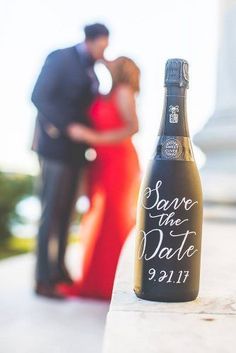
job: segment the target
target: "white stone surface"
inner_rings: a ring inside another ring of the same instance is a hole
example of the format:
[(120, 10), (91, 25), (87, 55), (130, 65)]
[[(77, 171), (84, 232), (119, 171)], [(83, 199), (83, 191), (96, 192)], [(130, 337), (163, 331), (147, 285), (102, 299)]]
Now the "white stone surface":
[(236, 224), (205, 222), (203, 231), (202, 265), (200, 295), (196, 301), (185, 303), (158, 303), (142, 300), (136, 297), (132, 289), (133, 282), (134, 240), (134, 234), (129, 238), (123, 250), (118, 269), (109, 313), (107, 319), (103, 353), (170, 353), (174, 352), (209, 353), (234, 353), (236, 348), (236, 337), (235, 333), (236, 323), (236, 258), (235, 254), (236, 244)]
[[(69, 300), (64, 302), (41, 298), (34, 295), (32, 291), (33, 280), (34, 255), (23, 255), (8, 259), (0, 262), (0, 353), (7, 353), (101, 353), (105, 320), (108, 309), (108, 302), (85, 299), (77, 299)], [(72, 257), (76, 257), (74, 253)]]

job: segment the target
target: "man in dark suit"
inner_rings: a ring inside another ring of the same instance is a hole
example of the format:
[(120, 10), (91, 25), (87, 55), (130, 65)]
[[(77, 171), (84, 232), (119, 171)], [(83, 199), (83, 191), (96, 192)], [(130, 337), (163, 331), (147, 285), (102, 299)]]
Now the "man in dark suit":
[(38, 234), (36, 276), (36, 293), (47, 297), (62, 298), (57, 289), (57, 283), (62, 282), (71, 282), (64, 260), (69, 226), (72, 212), (74, 208), (77, 186), (81, 169), (86, 162), (85, 155), (86, 145), (72, 141), (69, 137), (68, 130), (77, 123), (89, 124), (86, 112), (93, 99), (98, 94), (98, 81), (94, 71), (94, 65), (95, 61), (103, 58), (104, 51), (108, 44), (109, 30), (103, 25), (96, 24), (85, 26), (85, 41), (72, 47), (57, 50), (48, 55), (34, 88), (32, 95), (32, 100), (38, 111), (32, 149), (38, 153), (41, 171), (41, 192), (40, 192), (42, 208)]

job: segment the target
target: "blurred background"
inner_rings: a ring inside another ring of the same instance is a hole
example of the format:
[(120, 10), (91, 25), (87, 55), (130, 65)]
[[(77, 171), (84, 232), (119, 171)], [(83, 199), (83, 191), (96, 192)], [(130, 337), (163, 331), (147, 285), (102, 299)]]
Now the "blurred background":
[[(1, 227), (1, 239), (6, 231), (17, 236), (30, 237), (35, 234), (35, 226), (39, 212), (38, 201), (30, 195), (33, 191), (33, 182), (38, 172), (38, 160), (30, 149), (36, 112), (30, 100), (32, 89), (47, 54), (54, 49), (69, 46), (83, 40), (83, 26), (87, 23), (104, 22), (111, 30), (110, 45), (106, 53), (107, 58), (112, 59), (119, 55), (127, 55), (134, 59), (141, 68), (141, 91), (138, 101), (138, 113), (140, 121), (140, 133), (135, 138), (135, 143), (139, 153), (141, 163), (144, 167), (153, 150), (161, 117), (164, 91), (163, 86), (165, 61), (170, 57), (186, 58), (190, 64), (190, 87), (188, 101), (189, 124), (192, 136), (200, 129), (213, 112), (216, 92), (217, 57), (219, 29), (219, 4), (217, 0), (199, 1), (170, 0), (163, 2), (150, 0), (148, 5), (141, 1), (116, 1), (87, 1), (83, 3), (75, 0), (65, 1), (56, 1), (2, 0), (0, 15), (0, 36), (1, 58), (0, 72), (1, 80), (1, 105), (0, 109), (1, 121), (0, 137), (1, 205), (1, 218), (10, 224)], [(108, 92), (110, 85), (110, 77), (103, 67), (98, 64), (96, 70), (101, 82), (100, 92)], [(28, 200), (17, 205), (16, 213), (27, 221), (23, 226), (19, 222), (19, 217), (15, 217), (15, 210), (11, 209), (26, 195)], [(204, 155), (200, 150), (195, 148), (196, 157), (200, 167), (204, 161)]]
[[(32, 89), (47, 54), (54, 49), (70, 46), (83, 40), (83, 25), (99, 21), (107, 25), (111, 32), (110, 45), (105, 54), (109, 60), (119, 55), (126, 55), (135, 60), (141, 69), (141, 90), (138, 100), (138, 114), (140, 122), (140, 132), (134, 139), (143, 169), (153, 149), (161, 117), (164, 91), (163, 86), (165, 61), (169, 58), (177, 57), (187, 59), (190, 65), (190, 86), (188, 94), (188, 110), (190, 133), (193, 138), (195, 155), (202, 176), (206, 209), (206, 217), (229, 222), (235, 222), (236, 189), (234, 180), (236, 175), (236, 40), (236, 0), (177, 0), (121, 1), (105, 0), (96, 1), (60, 0), (1, 0), (0, 9), (0, 46), (1, 50), (0, 63), (0, 94), (1, 98), (0, 111), (1, 120), (0, 133), (0, 259), (33, 250), (39, 211), (39, 204), (37, 198), (37, 184), (38, 164), (36, 156), (30, 149), (36, 112), (30, 100)], [(96, 71), (101, 82), (100, 91), (104, 93), (108, 92), (111, 84), (109, 75), (102, 65), (96, 64)], [(79, 222), (79, 213), (75, 219)]]

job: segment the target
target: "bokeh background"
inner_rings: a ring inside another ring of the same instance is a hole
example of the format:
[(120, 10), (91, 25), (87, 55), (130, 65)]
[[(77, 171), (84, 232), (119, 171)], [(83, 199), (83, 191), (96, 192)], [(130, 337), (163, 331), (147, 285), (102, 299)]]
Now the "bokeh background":
[[(31, 185), (38, 172), (38, 160), (30, 149), (36, 112), (34, 107), (30, 101), (31, 91), (47, 54), (54, 49), (69, 46), (83, 40), (83, 25), (97, 21), (104, 22), (111, 30), (110, 45), (105, 55), (111, 59), (119, 55), (127, 55), (134, 59), (140, 67), (142, 73), (141, 92), (137, 102), (140, 122), (140, 133), (134, 138), (143, 168), (151, 153), (154, 146), (162, 111), (164, 66), (167, 59), (173, 57), (186, 58), (190, 64), (190, 87), (188, 101), (189, 122), (191, 134), (195, 134), (202, 126), (212, 113), (214, 107), (219, 23), (219, 4), (217, 0), (199, 1), (170, 0), (164, 1), (151, 0), (147, 2), (122, 0), (118, 2), (105, 0), (84, 2), (75, 0), (63, 1), (21, 0), (2, 0), (0, 15), (0, 40), (1, 56), (0, 75), (1, 79), (0, 88), (1, 103), (0, 108), (1, 123), (0, 134), (0, 172), (12, 175), (8, 183), (14, 183), (14, 175), (22, 179), (22, 194), (33, 192)], [(29, 198), (18, 206), (17, 211), (28, 221), (23, 226), (10, 214), (11, 230), (14, 234), (29, 237), (35, 234), (35, 223), (40, 209), (36, 198)], [(110, 85), (110, 78), (105, 69), (98, 64), (96, 70), (101, 82), (101, 92), (108, 92)], [(195, 147), (195, 152), (198, 164), (202, 165), (205, 156)], [(19, 189), (15, 196), (14, 205), (21, 197)], [(1, 186), (7, 181), (1, 181)], [(6, 211), (3, 217), (8, 217)], [(25, 175), (34, 176), (25, 178)], [(25, 187), (24, 183), (31, 184)]]
[[(142, 1), (128, 1), (122, 0), (118, 2), (105, 0), (84, 2), (75, 0), (63, 1), (21, 0), (1, 0), (0, 24), (1, 34), (0, 40), (1, 52), (1, 108), (0, 165), (2, 169), (6, 170), (27, 172), (31, 174), (37, 174), (37, 164), (34, 157), (29, 152), (35, 113), (30, 101), (30, 96), (32, 88), (46, 55), (53, 49), (72, 45), (83, 39), (83, 33), (82, 29), (84, 24), (97, 21), (104, 22), (111, 30), (110, 46), (106, 54), (109, 59), (119, 55), (127, 55), (133, 58), (141, 68), (142, 74), (142, 87), (139, 102), (139, 113), (141, 124), (141, 134), (143, 141), (156, 139), (153, 131), (157, 130), (162, 108), (164, 64), (167, 58), (176, 57), (186, 58), (190, 64), (191, 84), (189, 94), (189, 111), (190, 127), (192, 134), (199, 129), (212, 112), (214, 103), (217, 54), (218, 24), (218, 0), (205, 0), (194, 1), (174, 0), (160, 1), (150, 0), (146, 3)], [(146, 143), (146, 151), (142, 151), (142, 155), (149, 152), (150, 146)]]

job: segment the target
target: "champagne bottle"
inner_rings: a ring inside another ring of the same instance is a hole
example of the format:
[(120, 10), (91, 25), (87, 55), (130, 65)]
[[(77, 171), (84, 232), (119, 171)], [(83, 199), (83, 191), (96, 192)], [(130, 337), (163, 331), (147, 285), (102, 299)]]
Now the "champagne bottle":
[(186, 93), (189, 85), (188, 70), (188, 63), (181, 59), (169, 59), (166, 64), (165, 77), (165, 96), (163, 114), (156, 149), (143, 180), (139, 197), (135, 258), (135, 278), (134, 291), (139, 298), (156, 301), (171, 302), (181, 302), (194, 300), (198, 294), (199, 288), (200, 266), (202, 219), (202, 193), (199, 173), (194, 158), (189, 134), (186, 109)]

